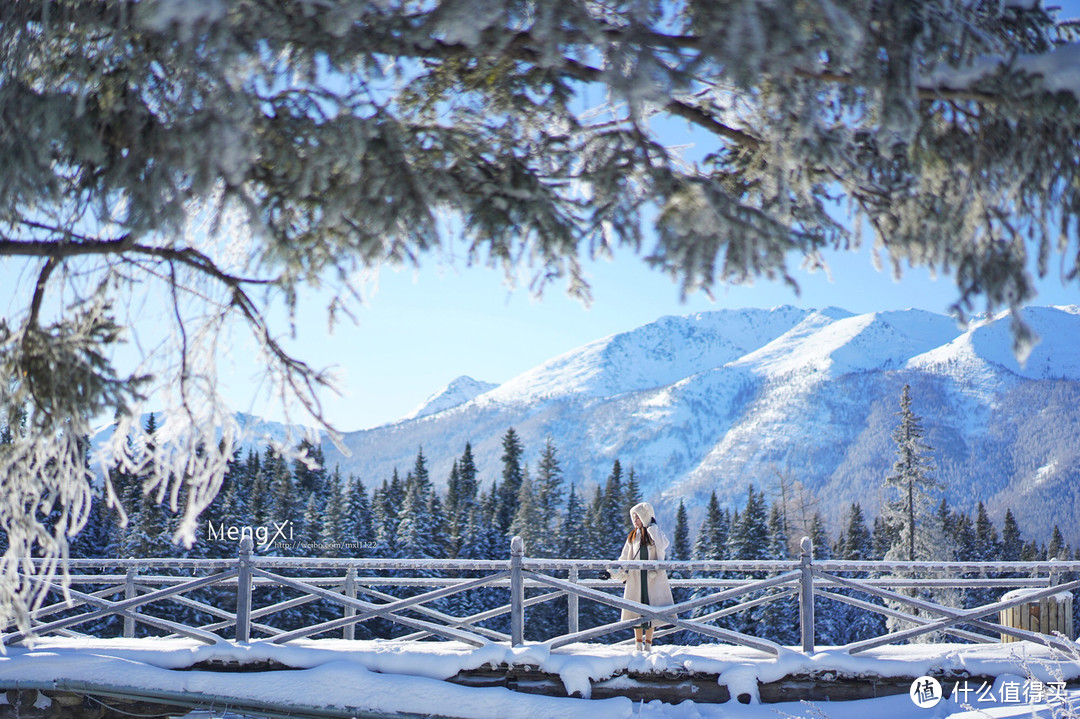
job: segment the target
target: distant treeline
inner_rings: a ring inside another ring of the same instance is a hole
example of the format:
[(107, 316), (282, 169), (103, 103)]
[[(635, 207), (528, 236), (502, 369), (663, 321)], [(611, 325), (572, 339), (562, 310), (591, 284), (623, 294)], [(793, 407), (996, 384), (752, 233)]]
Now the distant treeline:
[[(116, 471), (109, 478), (128, 511), (126, 526), (99, 496), (86, 527), (71, 544), (72, 557), (178, 557), (215, 558), (236, 556), (240, 536), (252, 534), (257, 554), (268, 556), (506, 559), (511, 535), (523, 536), (528, 557), (616, 558), (630, 528), (627, 508), (642, 500), (637, 476), (615, 460), (605, 483), (586, 489), (565, 481), (554, 441), (548, 438), (534, 468), (523, 463), (524, 447), (512, 427), (502, 436), (502, 473), (488, 482), (479, 478), (469, 443), (454, 462), (443, 490), (435, 489), (422, 448), (403, 476), (397, 471), (370, 488), (360, 479), (325, 468), (320, 447), (304, 442), (298, 448), (308, 459), (288, 462), (270, 449), (235, 454), (218, 497), (200, 519), (199, 540), (189, 549), (172, 542), (177, 517), (143, 491), (142, 478)], [(695, 534), (688, 525), (686, 507), (680, 501), (673, 525), (664, 527), (672, 539), (669, 560), (761, 560), (794, 558), (803, 533), (811, 537), (817, 559), (883, 559), (901, 540), (901, 530), (881, 517), (868, 521), (859, 504), (850, 504), (844, 524), (831, 532), (800, 486), (783, 484), (771, 502), (764, 490), (748, 485), (746, 505), (732, 510), (721, 507), (713, 494)], [(1075, 557), (1056, 526), (1047, 542), (1025, 541), (1010, 510), (999, 532), (980, 502), (973, 516), (940, 501), (931, 534), (940, 538), (938, 560), (1025, 561)], [(819, 598), (818, 643), (838, 644), (885, 631), (883, 618)], [(724, 626), (787, 643), (797, 642), (797, 611), (791, 601), (770, 604), (723, 619)], [(565, 630), (565, 599), (532, 610), (528, 634), (538, 636)], [(449, 597), (444, 608), (455, 613), (479, 611), (507, 600), (500, 589), (473, 598)], [(292, 612), (285, 624), (298, 626), (339, 610), (316, 603)], [(612, 609), (583, 601), (581, 628), (611, 620)], [(972, 590), (952, 600), (959, 606), (973, 606), (992, 599), (987, 590)], [(397, 630), (376, 620), (358, 628), (358, 635), (392, 636)], [(680, 636), (679, 642), (694, 643), (694, 636)], [(499, 628), (506, 617), (488, 624)], [(154, 431), (152, 414), (146, 430)]]
[[(287, 462), (271, 449), (235, 454), (216, 500), (201, 516), (197, 543), (188, 550), (171, 541), (178, 519), (152, 495), (143, 494), (142, 478), (115, 471), (109, 478), (129, 514), (126, 526), (98, 495), (87, 526), (73, 542), (72, 557), (225, 557), (235, 555), (242, 532), (254, 535), (257, 553), (276, 556), (377, 557), (506, 559), (511, 535), (523, 536), (528, 557), (609, 558), (617, 555), (630, 528), (627, 508), (643, 499), (634, 469), (625, 470), (617, 458), (605, 483), (586, 489), (565, 480), (553, 439), (546, 440), (535, 468), (523, 463), (524, 449), (513, 427), (503, 435), (502, 473), (488, 482), (479, 477), (469, 443), (454, 462), (442, 491), (434, 486), (422, 448), (403, 476), (398, 471), (369, 488), (362, 479), (325, 468), (321, 448), (304, 441), (299, 448), (308, 459)], [(818, 558), (882, 559), (897, 542), (897, 530), (880, 517), (869, 520), (858, 503), (850, 504), (842, 527), (829, 528), (801, 486), (779, 479), (771, 502), (764, 489), (749, 484), (745, 506), (731, 510), (721, 507), (713, 494), (698, 528), (688, 527), (686, 507), (680, 502), (672, 524), (664, 527), (673, 541), (670, 559), (783, 559), (797, 556), (799, 537), (810, 535)], [(1043, 541), (1024, 538), (1011, 511), (1007, 511), (1000, 532), (980, 502), (972, 514), (953, 508), (942, 499), (935, 514), (948, 553), (935, 560), (1016, 561), (1080, 558), (1064, 540), (1057, 525)], [(147, 429), (154, 430), (152, 414)]]

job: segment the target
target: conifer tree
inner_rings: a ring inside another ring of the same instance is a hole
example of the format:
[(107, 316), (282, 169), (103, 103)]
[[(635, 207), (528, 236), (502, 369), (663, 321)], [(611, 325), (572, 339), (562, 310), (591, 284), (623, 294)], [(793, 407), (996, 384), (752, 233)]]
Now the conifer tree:
[(395, 468), (389, 481), (384, 479), (382, 485), (375, 491), (372, 504), (375, 534), (377, 545), (376, 556), (383, 557), (397, 557), (398, 511), (404, 499), (404, 495), (397, 469)]
[(842, 535), (843, 540), (839, 553), (840, 559), (860, 561), (870, 559), (873, 555), (872, 537), (866, 526), (861, 506), (858, 502), (853, 502), (849, 508), (847, 525)]
[(470, 443), (466, 442), (465, 448), (459, 462), (459, 497), (457, 502), (459, 511), (464, 512), (466, 517), (466, 522), (468, 521), (467, 517), (477, 500), (479, 488), (478, 474)]
[[(128, 556), (139, 558), (161, 557), (170, 556), (172, 549), (172, 538), (169, 526), (170, 514), (166, 505), (161, 504), (162, 497), (155, 491), (147, 491), (145, 475), (136, 475), (129, 491), (137, 497), (133, 503), (135, 511), (132, 517), (127, 540)], [(146, 435), (152, 439), (157, 431), (154, 413), (150, 413), (144, 428)], [(151, 443), (141, 451), (138, 462), (143, 463), (148, 456), (153, 454), (154, 448)]]
[(435, 529), (433, 538), (435, 558), (449, 558), (451, 549), (450, 536), (446, 530), (447, 526), (445, 509), (438, 493), (434, 489), (429, 493), (428, 508), (428, 514)]
[(508, 535), (510, 526), (517, 509), (517, 500), (523, 477), (522, 462), (523, 448), (515, 430), (511, 426), (504, 435), (502, 441), (503, 454), (501, 458), (502, 464), (501, 484), (499, 486), (497, 497), (498, 501), (497, 522), (499, 529), (504, 535)]
[[(770, 558), (770, 547), (768, 525), (768, 511), (763, 493), (758, 493), (752, 483), (748, 488), (746, 505), (738, 520), (732, 522), (728, 538), (728, 558), (735, 560), (765, 560)], [(749, 610), (745, 610), (729, 619), (729, 626), (738, 631), (749, 634), (756, 633), (757, 615)], [(752, 576), (763, 578), (763, 574), (755, 571)]]
[(503, 559), (509, 554), (509, 546), (505, 539), (505, 535), (499, 531), (492, 520), (494, 516), (493, 509), (494, 501), (491, 496), (484, 492), (479, 501), (470, 514), (459, 557), (465, 559), (481, 559), (486, 560)]
[(1001, 543), (996, 529), (985, 508), (984, 504), (980, 501), (977, 506), (975, 524), (975, 542), (974, 557), (975, 561), (994, 561), (998, 559), (1001, 549)]
[(632, 527), (628, 511), (632, 505), (626, 505), (626, 495), (624, 489), (623, 474), (620, 461), (615, 459), (610, 473), (605, 483), (602, 495), (602, 506), (600, 512), (599, 535), (605, 546), (615, 546), (616, 541), (621, 548), (622, 542)]
[(461, 503), (461, 492), (458, 460), (454, 459), (447, 480), (446, 499), (443, 507), (446, 519), (446, 538), (447, 556), (456, 557), (467, 520), (467, 515), (463, 513), (459, 507)]
[(346, 552), (347, 556), (363, 557), (377, 554), (377, 549), (369, 548), (369, 543), (377, 541), (374, 525), (374, 519), (370, 500), (366, 489), (361, 479), (357, 477), (350, 477), (346, 499), (346, 512), (343, 518), (342, 534), (343, 540), (355, 545)]
[(687, 513), (684, 502), (680, 497), (679, 506), (676, 515), (676, 520), (672, 543), (671, 558), (678, 561), (688, 561), (691, 557), (691, 551), (688, 522)]
[[(833, 601), (831, 608), (823, 609), (833, 617), (828, 631), (822, 631), (818, 639), (823, 642), (840, 645), (883, 634), (885, 630), (885, 621), (882, 615)], [(875, 544), (880, 544), (882, 554), (891, 543), (887, 538), (875, 540), (866, 526), (864, 514), (859, 503), (855, 502), (850, 505), (846, 527), (839, 545), (839, 559), (854, 561), (864, 561), (882, 557), (876, 554)], [(845, 589), (833, 591), (881, 605), (880, 599)], [(866, 572), (844, 573), (851, 578), (861, 578), (866, 576)], [(886, 534), (879, 517), (874, 524), (882, 534)], [(819, 605), (815, 603), (816, 612)]]
[(634, 468), (632, 465), (626, 477), (624, 491), (623, 507), (627, 510), (632, 507), (643, 501), (638, 479)]
[(314, 556), (333, 557), (348, 556), (348, 551), (343, 546), (346, 539), (345, 525), (346, 526), (347, 497), (340, 482), (340, 474), (335, 471), (331, 481), (326, 484), (326, 498), (323, 519), (317, 539), (319, 549)]
[(1036, 540), (1033, 539), (1023, 545), (1020, 560), (1023, 562), (1029, 562), (1044, 561), (1046, 556), (1045, 546), (1040, 546)]
[(563, 501), (562, 496), (563, 474), (553, 439), (548, 435), (540, 456), (535, 484), (535, 490), (541, 541), (532, 556), (545, 557), (556, 556), (559, 544), (558, 532), (560, 524), (559, 516)]
[[(1000, 560), (1001, 546), (997, 531), (987, 513), (984, 504), (980, 501), (977, 506), (974, 527), (974, 542), (971, 554), (972, 561), (988, 562)], [(1000, 591), (990, 588), (972, 588), (967, 591), (966, 606), (971, 607), (989, 603), (997, 599)]]
[(714, 490), (710, 496), (705, 515), (698, 533), (693, 552), (693, 558), (697, 560), (722, 560), (728, 558), (727, 549), (727, 542), (729, 534), (729, 520), (720, 507)]
[[(459, 551), (459, 558), (483, 560), (505, 559), (510, 551), (504, 534), (495, 523), (497, 498), (485, 491), (478, 497), (478, 501), (472, 506)], [(476, 613), (495, 608), (505, 603), (508, 599), (508, 594), (503, 588), (485, 587), (464, 595), (454, 595), (446, 607), (458, 615)], [(508, 629), (508, 620), (504, 618), (487, 623), (494, 628), (502, 631)]]
[(509, 528), (509, 535), (514, 536), (520, 536), (524, 542), (526, 556), (541, 556), (547, 544), (552, 538), (544, 530), (539, 505), (527, 467), (525, 467), (516, 502), (517, 510)]
[(323, 526), (325, 522), (325, 514), (322, 508), (322, 501), (316, 493), (310, 492), (307, 496), (301, 522), (298, 524), (296, 537), (299, 541), (296, 552), (298, 556), (313, 557), (319, 556)]
[[(750, 612), (754, 626), (754, 634), (785, 645), (792, 645), (797, 641), (798, 607), (791, 597), (774, 600), (759, 606)], [(767, 522), (768, 536), (768, 556), (772, 559), (789, 559), (789, 542), (781, 509), (775, 502), (770, 508)], [(770, 589), (767, 594), (778, 594), (780, 590)]]
[(786, 533), (786, 528), (779, 503), (774, 503), (770, 506), (767, 524), (768, 534), (768, 553), (770, 558), (782, 560), (789, 559), (789, 538)]
[[(108, 547), (110, 538), (111, 522), (110, 513), (103, 500), (101, 491), (95, 488), (92, 492), (92, 504), (86, 524), (81, 532), (70, 543), (70, 556), (74, 558), (95, 558), (107, 556)], [(6, 539), (0, 529), (0, 546), (6, 546)], [(4, 441), (0, 436), (0, 445)]]
[(605, 507), (605, 498), (603, 490), (600, 485), (595, 485), (593, 495), (586, 512), (586, 558), (609, 558), (613, 553), (611, 549), (614, 543), (610, 533)]
[(951, 514), (949, 525), (951, 533), (952, 555), (958, 561), (977, 561), (976, 548), (977, 541), (975, 527), (969, 515), (963, 512), (957, 511)]
[(576, 486), (571, 484), (559, 533), (559, 542), (558, 553), (560, 557), (570, 559), (582, 559), (587, 557), (586, 549), (587, 529), (585, 518), (585, 509), (576, 491)]
[(872, 559), (878, 560), (884, 559), (890, 548), (899, 542), (900, 537), (897, 525), (889, 521), (886, 517), (880, 515), (875, 517), (873, 525), (872, 542), (873, 552)]
[(280, 556), (289, 556), (297, 553), (300, 548), (295, 543), (301, 535), (308, 498), (297, 491), (293, 476), (284, 458), (272, 448), (268, 448), (263, 460), (263, 466), (267, 477), (270, 499), (265, 526), (280, 526), (287, 529), (292, 534), (283, 538), (290, 543), (288, 547), (279, 545), (268, 548), (272, 554)]
[[(250, 507), (250, 491), (245, 474), (246, 464), (240, 460), (240, 451), (238, 447), (223, 479), (223, 486), (214, 502), (208, 508), (203, 526), (205, 530), (209, 527), (223, 528), (253, 526), (253, 519)], [(194, 548), (200, 550), (202, 556), (221, 558), (235, 556), (238, 547), (230, 547), (225, 542), (211, 541), (207, 530), (202, 542)]]
[(270, 526), (271, 499), (269, 478), (259, 453), (250, 448), (244, 462), (245, 467), (244, 472), (250, 483), (248, 503), (253, 526)]
[(1003, 523), (1001, 550), (1001, 557), (1002, 561), (1016, 562), (1021, 560), (1024, 548), (1024, 543), (1017, 523), (1011, 509), (1007, 509)]
[(749, 485), (747, 503), (737, 522), (733, 524), (728, 539), (728, 557), (735, 560), (754, 560), (767, 559), (769, 555), (769, 542), (767, 512), (764, 494), (757, 492), (754, 486)]
[(932, 449), (923, 439), (924, 432), (920, 419), (913, 411), (909, 385), (905, 384), (901, 394), (898, 425), (892, 435), (896, 448), (896, 459), (891, 472), (884, 480), (884, 485), (897, 491), (897, 498), (884, 506), (888, 522), (899, 528), (899, 541), (890, 548), (890, 557), (910, 561), (933, 558), (942, 549), (934, 543), (930, 535), (933, 493), (941, 487), (931, 476), (933, 465), (931, 457)]
[(824, 520), (819, 512), (815, 512), (811, 519), (808, 534), (812, 543), (813, 558), (822, 560), (832, 558), (831, 545)]
[(426, 468), (426, 461), (421, 450), (418, 454), (413, 470), (407, 475), (403, 500), (397, 512), (397, 528), (395, 546), (396, 556), (407, 558), (437, 558), (440, 553), (435, 535), (438, 529), (430, 512), (432, 487)]
[(1051, 537), (1046, 547), (1045, 556), (1046, 560), (1057, 559), (1067, 559), (1066, 546), (1059, 526), (1055, 524), (1052, 531)]

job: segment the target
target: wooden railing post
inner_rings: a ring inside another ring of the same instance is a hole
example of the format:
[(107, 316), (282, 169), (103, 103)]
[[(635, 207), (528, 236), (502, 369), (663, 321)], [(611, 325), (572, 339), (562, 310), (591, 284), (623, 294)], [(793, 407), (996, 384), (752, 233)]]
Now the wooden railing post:
[(524, 542), (520, 536), (515, 536), (511, 539), (510, 566), (510, 582), (511, 594), (510, 598), (511, 612), (511, 640), (512, 646), (519, 646), (523, 644), (524, 614), (524, 585), (522, 571), (522, 561), (524, 553)]
[[(136, 598), (135, 577), (135, 567), (129, 567), (126, 572), (125, 579), (125, 589), (124, 594), (125, 600)], [(130, 638), (134, 637), (135, 625), (135, 618), (129, 615), (125, 615), (123, 622), (123, 637)]]
[[(579, 596), (571, 592), (568, 596), (568, 633), (573, 634), (579, 632)], [(577, 584), (579, 577), (579, 569), (575, 566), (569, 569), (568, 580), (572, 583)]]
[[(345, 595), (351, 599), (356, 599), (357, 594), (356, 587), (356, 571), (354, 567), (349, 567), (346, 574), (345, 581)], [(355, 639), (355, 623), (350, 623), (345, 626), (343, 632), (343, 638), (347, 640), (351, 640)], [(347, 606), (344, 611), (344, 617), (349, 618), (356, 616), (356, 609), (352, 606)]]
[(803, 653), (810, 654), (815, 651), (815, 625), (812, 562), (813, 546), (810, 538), (804, 535), (800, 542), (802, 552), (800, 559), (799, 615), (800, 619), (801, 647)]
[(253, 540), (251, 536), (245, 534), (241, 539), (238, 557), (237, 595), (236, 608), (236, 641), (245, 643), (249, 642), (251, 625), (252, 589), (251, 554), (253, 547)]

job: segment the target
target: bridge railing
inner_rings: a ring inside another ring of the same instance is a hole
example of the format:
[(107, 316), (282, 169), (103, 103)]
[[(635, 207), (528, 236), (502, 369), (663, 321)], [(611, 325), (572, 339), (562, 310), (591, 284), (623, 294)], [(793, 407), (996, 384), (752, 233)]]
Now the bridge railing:
[[(590, 619), (624, 609), (652, 621), (658, 636), (679, 632), (777, 654), (791, 649), (771, 640), (719, 625), (719, 619), (779, 602), (797, 603), (800, 642), (793, 648), (808, 653), (816, 651), (815, 606), (830, 600), (891, 619), (895, 630), (844, 645), (852, 653), (937, 632), (972, 642), (997, 642), (1002, 635), (1073, 649), (1069, 638), (1048, 636), (996, 623), (997, 612), (1080, 587), (1080, 562), (899, 562), (815, 560), (808, 538), (803, 540), (801, 557), (787, 561), (705, 561), (623, 562), (529, 558), (519, 537), (513, 539), (508, 560), (333, 559), (258, 556), (246, 536), (235, 559), (72, 559), (67, 580), (47, 582), (52, 600), (30, 613), (30, 626), (3, 628), (3, 644), (15, 644), (33, 635), (147, 634), (190, 637), (207, 643), (264, 641), (282, 643), (319, 635), (356, 639), (356, 627), (375, 624), (402, 640), (443, 639), (479, 646), (492, 642), (524, 643), (530, 614), (543, 613), (550, 628), (554, 602), (565, 598), (565, 632), (532, 639), (553, 648), (622, 633), (644, 619), (618, 620), (582, 628), (583, 603), (590, 603)], [(670, 606), (651, 606), (623, 598), (622, 584), (597, 578), (598, 572), (611, 569), (667, 571), (678, 602)], [(934, 591), (976, 589), (988, 593), (1019, 587), (1031, 589), (1024, 596), (1006, 600), (992, 598), (977, 607), (961, 608), (932, 600)]]

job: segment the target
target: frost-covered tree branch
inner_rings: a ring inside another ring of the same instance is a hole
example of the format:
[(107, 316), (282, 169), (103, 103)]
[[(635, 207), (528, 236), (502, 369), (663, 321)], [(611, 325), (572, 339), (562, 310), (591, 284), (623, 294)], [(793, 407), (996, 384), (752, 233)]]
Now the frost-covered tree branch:
[[(84, 440), (100, 417), (117, 417), (112, 450), (99, 460), (147, 475), (146, 489), (185, 513), (179, 539), (189, 538), (196, 515), (213, 496), (239, 430), (214, 381), (222, 354), (238, 336), (251, 338), (277, 397), (320, 419), (318, 393), (329, 378), (286, 350), (271, 307), (293, 307), (302, 286), (335, 284), (331, 316), (344, 306), (355, 271), (387, 263), (435, 262), (451, 237), (464, 242), (472, 262), (531, 267), (538, 291), (557, 278), (587, 297), (580, 261), (627, 245), (674, 278), (686, 292), (765, 277), (795, 283), (789, 262), (818, 266), (824, 249), (858, 247), (865, 228), (897, 272), (910, 264), (928, 267), (956, 281), (958, 315), (980, 308), (1020, 307), (1035, 295), (1032, 271), (1076, 282), (1080, 258), (1075, 239), (1080, 200), (1077, 28), (1035, 2), (683, 0), (668, 3), (500, 0), (141, 0), (16, 0), (0, 5), (0, 258), (21, 277), (0, 327), (3, 503), (0, 522), (8, 534), (0, 613), (25, 618), (35, 596), (22, 556), (62, 557), (90, 497)], [(140, 436), (139, 412), (150, 394), (169, 405), (157, 437)], [(666, 140), (664, 119), (682, 120), (702, 159), (690, 161)], [(135, 319), (157, 311), (159, 336), (147, 337)], [(1022, 354), (1032, 338), (1016, 314), (1017, 351)]]

